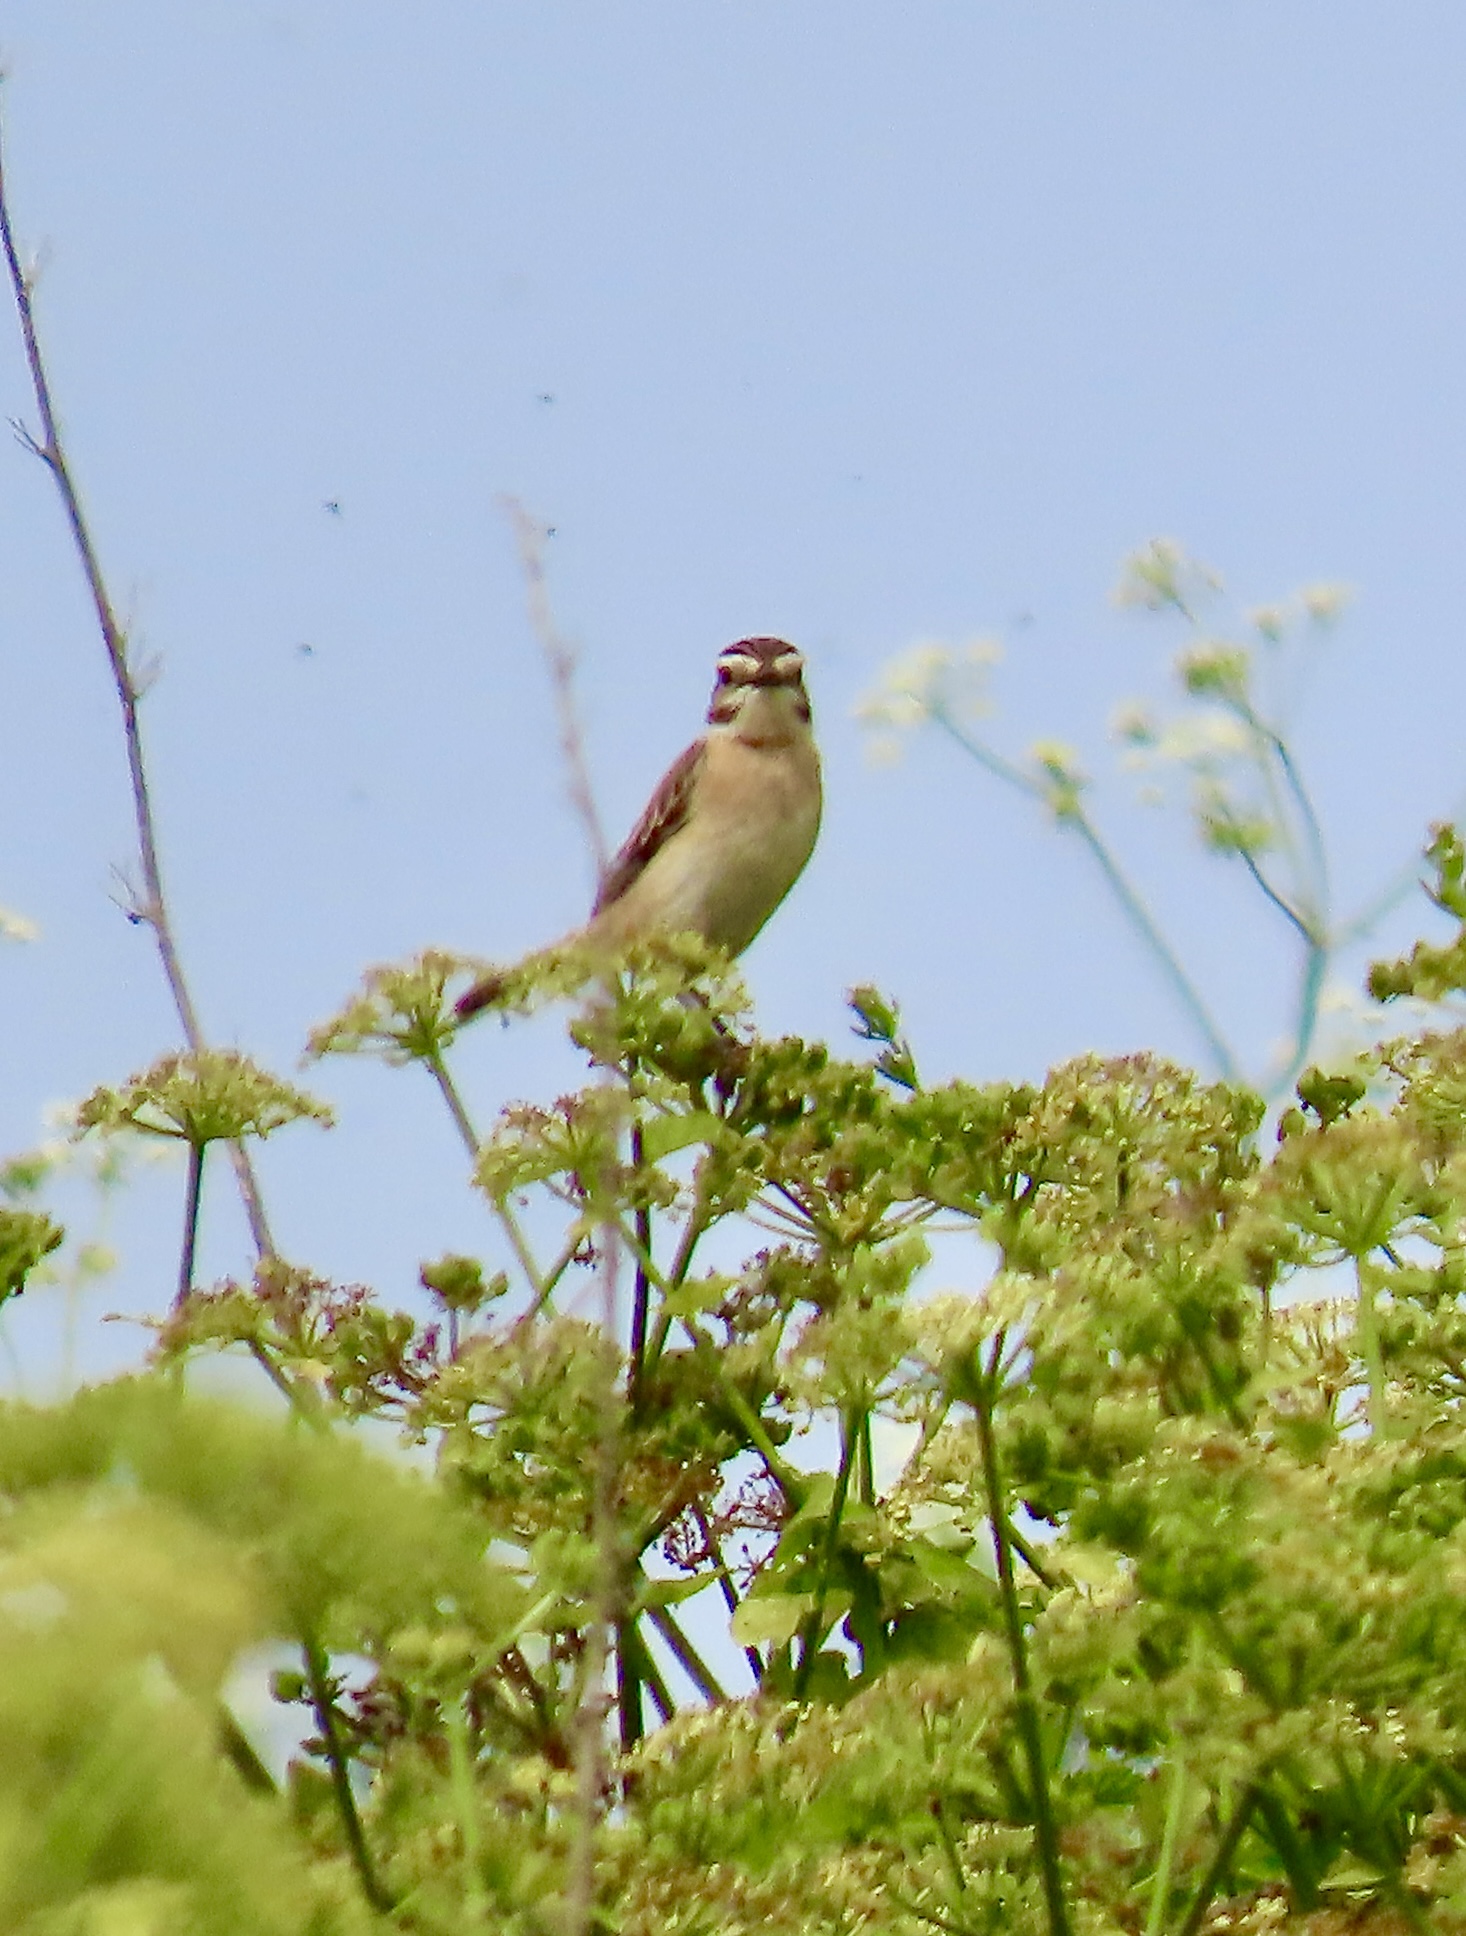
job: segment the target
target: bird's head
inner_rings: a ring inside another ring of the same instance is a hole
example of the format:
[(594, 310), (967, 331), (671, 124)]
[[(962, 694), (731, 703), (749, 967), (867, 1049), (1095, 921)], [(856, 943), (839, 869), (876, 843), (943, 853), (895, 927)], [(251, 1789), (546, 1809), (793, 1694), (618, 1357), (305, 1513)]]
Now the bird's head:
[(719, 655), (715, 685), (708, 713), (709, 726), (755, 744), (783, 742), (808, 732), (811, 711), (804, 683), (804, 657), (791, 643), (774, 637), (750, 637), (729, 645)]

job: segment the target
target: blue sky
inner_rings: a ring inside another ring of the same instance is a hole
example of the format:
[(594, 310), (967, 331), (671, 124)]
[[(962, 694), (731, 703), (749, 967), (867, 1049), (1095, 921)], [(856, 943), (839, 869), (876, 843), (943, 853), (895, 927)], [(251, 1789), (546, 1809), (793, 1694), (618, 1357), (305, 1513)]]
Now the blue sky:
[[(364, 967), (435, 943), (507, 957), (572, 925), (587, 904), (590, 872), (557, 764), (549, 684), (530, 633), (503, 493), (545, 518), (557, 617), (581, 648), (587, 739), (604, 817), (617, 838), (701, 719), (716, 650), (741, 633), (781, 631), (805, 647), (827, 765), (828, 815), (816, 862), (746, 962), (762, 1025), (840, 1038), (845, 988), (872, 978), (898, 997), (929, 1072), (1029, 1076), (1087, 1047), (1198, 1053), (1184, 1021), (1077, 851), (933, 736), (891, 769), (870, 766), (852, 708), (889, 658), (919, 638), (1001, 637), (994, 738), (1011, 752), (1056, 733), (1103, 771), (1106, 721), (1117, 700), (1162, 690), (1177, 631), (1110, 606), (1121, 556), (1167, 533), (1219, 568), (1241, 607), (1326, 578), (1358, 592), (1315, 668), (1296, 726), (1350, 902), (1407, 859), (1461, 790), (1466, 274), (1461, 244), (1466, 16), (1455, 4), (1051, 4), (517, 4), (11, 0), (3, 41), (11, 191), (22, 236), (45, 265), (38, 304), (71, 447), (115, 594), (162, 671), (144, 713), (176, 915), (208, 1031), (291, 1072), (308, 1028), (341, 1002)], [(177, 1041), (153, 954), (111, 899), (131, 842), (117, 711), (48, 480), (18, 448), (0, 454), (0, 656), (6, 683), (0, 902), (39, 923), (39, 941), (1, 948), (0, 1149), (31, 1143), (45, 1104), (125, 1076)], [(416, 1072), (329, 1064), (306, 1078), (339, 1108), (336, 1131), (297, 1130), (264, 1153), (267, 1190), (285, 1249), (330, 1274), (407, 1298), (422, 1256), (493, 1247), (447, 1124)], [(1114, 783), (1096, 796), (1132, 866), (1254, 1067), (1287, 1013), (1288, 943), (1236, 870), (1193, 859), (1181, 831)], [(121, 1266), (87, 1308), (145, 1310), (166, 1302), (178, 1175), (143, 1178), (115, 1211)], [(466, 1037), (461, 1068), (480, 1115), (571, 1079), (548, 1028)], [(38, 1295), (6, 1321), (31, 1380), (55, 1352), (56, 1304)], [(241, 1268), (247, 1246), (221, 1173), (203, 1253), (206, 1275)], [(18, 341), (0, 327), (0, 408), (31, 415)], [(80, 1361), (115, 1362), (136, 1336), (86, 1319)], [(1411, 905), (1379, 944), (1406, 941), (1426, 917)]]

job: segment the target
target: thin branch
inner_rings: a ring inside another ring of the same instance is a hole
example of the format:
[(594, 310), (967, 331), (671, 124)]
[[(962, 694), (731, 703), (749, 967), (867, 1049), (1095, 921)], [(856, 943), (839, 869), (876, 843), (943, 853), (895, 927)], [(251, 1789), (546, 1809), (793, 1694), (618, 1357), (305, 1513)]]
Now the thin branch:
[(1273, 1093), (1280, 1096), (1289, 1090), (1306, 1061), (1316, 1027), (1323, 986), (1331, 956), (1329, 947), (1319, 945), (1305, 952), (1299, 995), (1299, 1006), (1293, 1053)]
[(256, 1364), (286, 1402), (293, 1414), (314, 1430), (325, 1432), (327, 1425), (316, 1389), (304, 1378), (293, 1382), (278, 1366), (263, 1341), (258, 1338), (246, 1339), (246, 1348)]
[(197, 1240), (201, 1206), (202, 1183), (206, 1144), (190, 1142), (188, 1149), (185, 1209), (176, 1303), (181, 1305), (193, 1286)]
[[(701, 1501), (693, 1501), (691, 1509), (696, 1523), (702, 1536), (706, 1550), (713, 1560), (716, 1568), (716, 1582), (730, 1619), (736, 1614), (739, 1602), (722, 1549), (721, 1539), (715, 1534)], [(756, 1686), (761, 1683), (764, 1670), (762, 1658), (754, 1647), (745, 1645), (744, 1654)]]
[(727, 1372), (720, 1352), (691, 1316), (684, 1313), (679, 1319), (701, 1356), (702, 1362), (718, 1386), (720, 1395), (743, 1429), (752, 1448), (759, 1454), (772, 1478), (789, 1504), (797, 1510), (807, 1497), (807, 1486), (802, 1475), (781, 1456), (771, 1439), (762, 1419)]
[[(1169, 984), (1206, 1042), (1222, 1076), (1231, 1080), (1235, 1075), (1235, 1060), (1200, 994), (1152, 918), (1137, 890), (1133, 887), (1087, 815), (1077, 807), (1058, 816), (1058, 824), (1075, 830), (1099, 867), (1128, 920), (1158, 962)], [(1039, 802), (1049, 800), (1048, 789), (1031, 775), (966, 734), (940, 708), (929, 715), (967, 753), (994, 776)]]
[(279, 1787), (237, 1719), (224, 1701), (219, 1698), (215, 1708), (216, 1735), (221, 1749), (246, 1787), (254, 1793), (278, 1799)]
[(556, 626), (547, 591), (544, 549), (549, 530), (512, 495), (499, 499), (514, 531), (525, 581), (530, 625), (544, 655), (552, 683), (570, 800), (580, 821), (600, 881), (608, 869), (609, 852), (591, 786), (583, 732), (575, 693), (576, 651)]
[(1274, 888), (1262, 872), (1254, 856), (1243, 847), (1237, 850), (1253, 880), (1265, 897), (1297, 931), (1304, 945), (1303, 963), (1299, 987), (1298, 1008), (1292, 1051), (1273, 1093), (1286, 1093), (1306, 1060), (1317, 1024), (1319, 1004), (1332, 950), (1321, 922), (1317, 927)]
[(829, 1509), (821, 1550), (813, 1606), (804, 1623), (800, 1661), (795, 1680), (793, 1697), (796, 1704), (804, 1701), (824, 1629), (830, 1577), (838, 1549), (839, 1536), (852, 1476), (861, 1440), (861, 1419), (853, 1411), (842, 1420), (843, 1430), (842, 1456)]
[(622, 1754), (629, 1753), (644, 1735), (643, 1686), (642, 1664), (636, 1649), (635, 1620), (633, 1616), (617, 1621), (614, 1650), (616, 1678), (616, 1698), (619, 1717), (619, 1743)]
[(1046, 789), (1034, 776), (963, 731), (941, 707), (930, 710), (929, 717), (942, 729), (971, 757), (998, 779), (1042, 803), (1047, 796)]
[(676, 1704), (663, 1674), (636, 1622), (633, 1618), (623, 1624), (623, 1640), (617, 1643), (625, 1646), (634, 1658), (638, 1679), (650, 1695), (662, 1723), (670, 1720), (676, 1711)]
[[(121, 709), (143, 892), (135, 911), (152, 931), (183, 1034), (192, 1053), (201, 1053), (205, 1042), (178, 949), (165, 893), (139, 716), (142, 689), (129, 664), (127, 635), (116, 616), (62, 437), (34, 314), (32, 277), (22, 265), (12, 223), (3, 152), (0, 139), (0, 242), (16, 305), (25, 354), (41, 428), (40, 438), (17, 425), (19, 441), (46, 466), (55, 482), (91, 599)], [(229, 1147), (254, 1246), (261, 1258), (275, 1254), (256, 1174), (245, 1146), (236, 1142)]]
[(1310, 795), (1285, 740), (1275, 729), (1258, 719), (1255, 723), (1270, 745), (1281, 769), (1301, 820), (1313, 869), (1317, 903), (1321, 909), (1326, 907), (1329, 897), (1329, 871), (1326, 845), (1320, 823)]
[(328, 1668), (328, 1656), (314, 1635), (304, 1638), (303, 1649), (307, 1686), (328, 1765), (332, 1786), (351, 1860), (366, 1900), (374, 1910), (385, 1914), (394, 1904), (375, 1871), (350, 1782), (349, 1757), (342, 1740)]
[[(1409, 894), (1422, 886), (1418, 857), (1411, 857), (1360, 910), (1336, 931), (1335, 940), (1339, 947), (1362, 938), (1389, 912)], [(1458, 825), (1466, 820), (1466, 793), (1444, 817), (1449, 823)]]
[(1029, 1795), (1051, 1936), (1069, 1936), (1070, 1923), (1064, 1894), (1057, 1829), (1050, 1795), (1037, 1696), (1032, 1683), (1022, 1611), (1018, 1597), (993, 1425), (993, 1407), (1001, 1348), (1001, 1335), (993, 1353), (993, 1369), (984, 1373), (970, 1401), (976, 1414), (987, 1498), (1014, 1689), (1016, 1721), (1028, 1768)]
[(440, 1054), (436, 1050), (424, 1058), (426, 1066), (441, 1094), (472, 1162), (476, 1161), (480, 1152), (481, 1144), (458, 1090)]
[(1083, 813), (1074, 812), (1064, 822), (1073, 827), (1091, 853), (1129, 920), (1156, 958), (1172, 988), (1204, 1038), (1222, 1076), (1229, 1081), (1236, 1078), (1235, 1060), (1199, 993), (1177, 957), (1160, 932), (1136, 889), (1132, 886), (1092, 823)]
[[(648, 1267), (652, 1245), (650, 1208), (642, 1201), (635, 1210), (636, 1236), (636, 1267), (627, 1376), (627, 1393), (633, 1416), (639, 1414), (642, 1403), (651, 1291), (651, 1277)], [(644, 1139), (641, 1124), (637, 1121), (631, 1131), (632, 1168), (640, 1175), (645, 1163)]]
[[(580, 1693), (573, 1724), (574, 1800), (564, 1906), (566, 1936), (589, 1936), (594, 1920), (596, 1888), (596, 1836), (609, 1786), (606, 1720), (609, 1705), (605, 1683), (615, 1634), (622, 1616), (624, 1577), (617, 1511), (619, 1484), (620, 1394), (614, 1367), (608, 1362), (598, 1396), (598, 1425), (590, 1519), (597, 1566), (581, 1663)], [(616, 1340), (620, 1246), (613, 1225), (600, 1231), (603, 1334), (609, 1346)], [(617, 1663), (621, 1679), (632, 1670), (623, 1660)]]
[(718, 1705), (727, 1700), (726, 1692), (683, 1632), (668, 1607), (651, 1604), (644, 1609), (646, 1615), (692, 1682), (710, 1705)]
[(1015, 1552), (1042, 1587), (1051, 1593), (1057, 1590), (1058, 1582), (1038, 1558), (1033, 1548), (1019, 1533), (1010, 1518), (1005, 1518), (1005, 1536)]
[(516, 1260), (535, 1293), (533, 1304), (527, 1316), (536, 1315), (548, 1300), (550, 1290), (506, 1199), (495, 1199), (493, 1205), (495, 1213), (508, 1238)]
[(1320, 943), (1312, 925), (1264, 875), (1255, 856), (1247, 847), (1239, 845), (1232, 850), (1238, 853), (1251, 877), (1265, 898), (1299, 934), (1308, 947), (1317, 947)]

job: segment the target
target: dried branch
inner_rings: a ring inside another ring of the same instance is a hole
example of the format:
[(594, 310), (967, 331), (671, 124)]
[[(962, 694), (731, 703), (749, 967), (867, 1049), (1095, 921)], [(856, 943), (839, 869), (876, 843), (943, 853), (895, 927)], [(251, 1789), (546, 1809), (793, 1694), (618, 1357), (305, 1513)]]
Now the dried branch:
[[(607, 1675), (615, 1652), (624, 1735), (639, 1728), (642, 1676), (625, 1640), (626, 1569), (617, 1509), (622, 1398), (614, 1371), (607, 1370), (598, 1398), (599, 1424), (589, 1525), (598, 1560), (581, 1665), (580, 1696), (573, 1726), (575, 1801), (563, 1910), (566, 1936), (586, 1936), (595, 1921), (597, 1831), (610, 1793)], [(568, 794), (585, 836), (599, 883), (606, 877), (610, 855), (593, 793), (575, 688), (576, 650), (556, 626), (547, 591), (544, 549), (550, 531), (513, 496), (499, 500), (513, 528), (524, 574), (530, 626), (545, 658), (553, 689)], [(610, 1220), (600, 1230), (602, 1328), (608, 1341), (618, 1338), (618, 1270), (624, 1233)], [(547, 1293), (540, 1294), (533, 1309), (541, 1309)]]
[(580, 820), (596, 868), (598, 881), (605, 878), (610, 854), (591, 786), (582, 727), (574, 687), (577, 659), (576, 650), (558, 629), (548, 598), (543, 550), (550, 529), (530, 514), (518, 499), (508, 495), (499, 500), (513, 527), (524, 573), (530, 625), (543, 653), (551, 677), (570, 800)]
[[(34, 314), (34, 277), (22, 264), (15, 239), (3, 158), (3, 131), (0, 127), (0, 243), (13, 292), (41, 430), (39, 438), (19, 422), (14, 427), (21, 445), (46, 466), (55, 482), (88, 587), (122, 714), (142, 887), (131, 913), (151, 929), (185, 1040), (194, 1054), (206, 1046), (178, 949), (164, 888), (138, 709), (146, 683), (131, 666), (127, 633), (116, 617), (61, 434)], [(229, 1147), (254, 1244), (261, 1257), (275, 1254), (257, 1178), (244, 1145), (235, 1142)]]

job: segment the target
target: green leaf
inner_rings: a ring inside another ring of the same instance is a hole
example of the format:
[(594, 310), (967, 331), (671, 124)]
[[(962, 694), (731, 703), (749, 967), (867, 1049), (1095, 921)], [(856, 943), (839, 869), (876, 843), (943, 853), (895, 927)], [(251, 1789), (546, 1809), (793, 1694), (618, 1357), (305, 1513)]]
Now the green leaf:
[(685, 1113), (669, 1113), (658, 1115), (643, 1123), (641, 1131), (643, 1152), (647, 1161), (655, 1162), (697, 1143), (712, 1144), (723, 1134), (723, 1126), (717, 1117), (705, 1110)]
[(794, 1638), (804, 1621), (814, 1610), (816, 1598), (813, 1593), (770, 1593), (752, 1593), (742, 1601), (732, 1616), (730, 1629), (734, 1640), (741, 1646), (784, 1645)]

